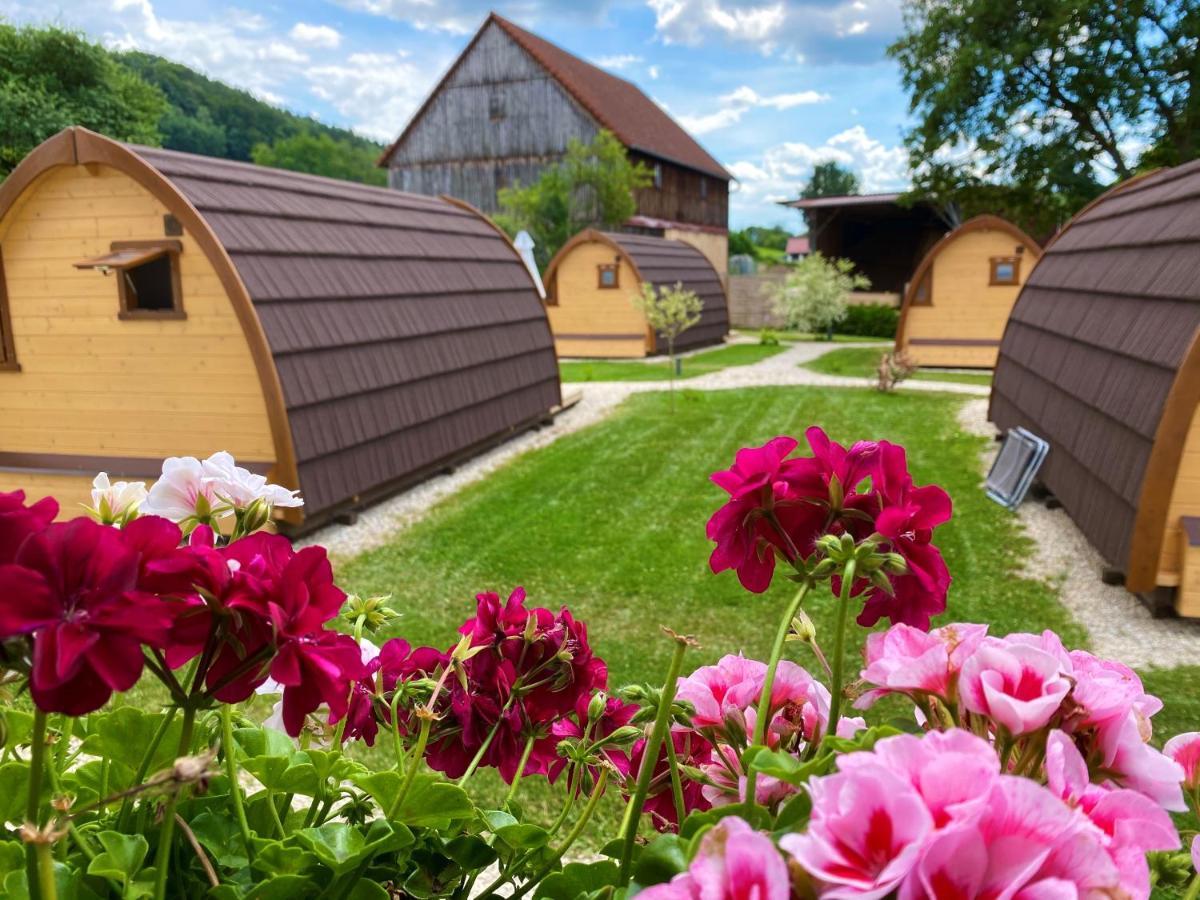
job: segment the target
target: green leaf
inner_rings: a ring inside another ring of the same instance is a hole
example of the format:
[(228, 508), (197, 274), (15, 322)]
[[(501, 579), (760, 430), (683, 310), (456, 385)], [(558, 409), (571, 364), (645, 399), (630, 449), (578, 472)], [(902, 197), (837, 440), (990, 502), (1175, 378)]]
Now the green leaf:
[(535, 824), (523, 823), (504, 826), (494, 831), (495, 836), (514, 850), (526, 850), (538, 848), (546, 845), (549, 841), (550, 836), (547, 830)]
[[(438, 829), (447, 828), (452, 821), (474, 818), (476, 811), (465, 791), (441, 777), (428, 773), (420, 773), (416, 777), (400, 809), (390, 819), (407, 825), (428, 827)], [(402, 784), (402, 777), (394, 770), (355, 777), (352, 782), (365, 791), (378, 803), (385, 814), (391, 811)]]
[(781, 834), (801, 830), (799, 826), (806, 824), (811, 814), (812, 806), (811, 796), (806, 791), (801, 791), (787, 801), (780, 810), (776, 819), (774, 829)]
[(473, 835), (461, 835), (446, 843), (444, 851), (448, 857), (464, 869), (471, 870), (477, 870), (485, 868), (498, 858), (496, 852), (480, 837)]
[(134, 881), (137, 874), (141, 869), (149, 848), (147, 840), (142, 835), (131, 835), (109, 830), (100, 832), (95, 836), (105, 850), (88, 863), (87, 874), (117, 880), (127, 887)]
[(6, 739), (4, 745), (10, 748), (24, 744), (28, 741), (32, 731), (33, 716), (29, 713), (14, 709), (5, 709), (0, 715), (3, 715), (6, 734)]
[(365, 836), (358, 828), (343, 823), (333, 822), (314, 828), (303, 829), (296, 834), (297, 839), (307, 846), (337, 877), (350, 871), (379, 854), (397, 850), (412, 843), (413, 835), (407, 828), (380, 820), (371, 823)]
[(686, 870), (688, 866), (685, 842), (676, 834), (661, 834), (642, 849), (637, 858), (633, 871), (634, 880), (640, 885), (645, 886), (667, 882), (677, 874)]
[(2, 841), (0, 845), (0, 883), (9, 872), (21, 870), (25, 863), (25, 856), (22, 844), (15, 841)]
[(348, 900), (389, 900), (390, 895), (384, 888), (375, 882), (365, 879), (360, 879), (348, 895)]
[(231, 816), (218, 814), (206, 809), (197, 815), (188, 823), (199, 842), (211, 856), (214, 863), (221, 868), (240, 869), (247, 865), (248, 859), (238, 826)]
[(591, 895), (617, 885), (619, 880), (619, 866), (610, 860), (601, 860), (593, 863), (568, 863), (561, 871), (550, 874), (535, 889), (534, 897), (550, 900), (573, 900)]
[(0, 822), (9, 822), (16, 825), (24, 821), (29, 774), (28, 764), (23, 762), (10, 762), (0, 766)]
[(292, 740), (287, 735), (272, 729), (253, 727), (245, 727), (234, 729), (235, 741), (247, 757), (264, 756), (275, 756), (288, 757), (295, 752), (296, 747)]
[(256, 841), (253, 869), (269, 876), (298, 874), (319, 866), (320, 862), (316, 854), (303, 849), (294, 839), (287, 842), (271, 841)]
[(822, 750), (820, 754), (812, 760), (802, 761), (792, 754), (759, 746), (749, 748), (744, 757), (749, 768), (763, 775), (769, 776), (794, 786), (801, 786), (813, 775), (825, 773), (830, 767), (833, 757)]
[[(166, 713), (146, 712), (132, 706), (123, 706), (108, 712), (90, 717), (89, 728), (92, 733), (82, 742), (85, 753), (108, 759), (124, 771), (109, 773), (113, 789), (128, 786)], [(161, 740), (150, 761), (148, 772), (153, 773), (170, 765), (174, 760), (179, 741), (181, 723), (178, 715)]]

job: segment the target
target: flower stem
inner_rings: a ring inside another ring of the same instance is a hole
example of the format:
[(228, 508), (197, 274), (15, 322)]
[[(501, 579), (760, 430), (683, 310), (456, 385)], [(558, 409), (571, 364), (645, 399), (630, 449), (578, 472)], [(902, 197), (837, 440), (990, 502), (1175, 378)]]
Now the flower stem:
[(226, 771), (230, 786), (230, 795), (236, 818), (246, 847), (249, 861), (253, 863), (254, 853), (250, 830), (244, 807), (233, 735), (232, 718), (232, 705), (224, 704), (221, 710), (222, 736), (222, 747), (225, 758)]
[(37, 880), (38, 891), (42, 900), (56, 900), (57, 896), (53, 862), (52, 845), (48, 843), (40, 842), (35, 845)]
[(1197, 897), (1200, 897), (1200, 871), (1191, 880), (1186, 892), (1183, 896), (1183, 900), (1197, 900)]
[(517, 793), (523, 777), (525, 769), (531, 754), (536, 738), (536, 734), (530, 734), (527, 739), (520, 761), (512, 782), (506, 795), (503, 806), (507, 807), (514, 799)]
[[(645, 745), (635, 790), (628, 802), (623, 821), (622, 849), (620, 859), (620, 883), (625, 886), (629, 881), (631, 861), (642, 809), (645, 803), (658, 758), (659, 749), (668, 732), (672, 709), (683, 659), (687, 649), (687, 640), (677, 638), (669, 666), (652, 732)], [(580, 819), (585, 820), (589, 814), (586, 808)], [(589, 806), (594, 802), (594, 794)]]
[(593, 814), (598, 803), (603, 794), (609, 773), (607, 769), (602, 769), (593, 791), (579, 818), (560, 846), (538, 872), (519, 889), (511, 895), (511, 900), (519, 900), (532, 888), (539, 884), (551, 873), (567, 851), (581, 835)]
[(665, 744), (668, 763), (670, 780), (676, 814), (678, 822), (682, 824), (686, 814), (681, 778), (679, 772), (679, 765), (673, 740), (665, 740)]
[(848, 626), (848, 615), (856, 568), (856, 560), (852, 558), (845, 564), (842, 574), (842, 584), (837, 613), (834, 652), (832, 665), (830, 713), (826, 731), (826, 736), (835, 736), (840, 718), (844, 677), (846, 638)]
[(409, 766), (400, 789), (387, 813), (387, 819), (392, 819), (398, 814), (424, 761), (424, 753), (430, 733), (433, 721), (433, 716), (422, 716), (419, 734), (409, 762)]
[[(26, 821), (33, 826), (40, 826), (41, 789), (45, 766), (45, 761), (47, 714), (39, 708), (35, 707), (32, 736), (29, 778), (26, 811)], [(41, 844), (28, 843), (26, 847), (27, 879), (29, 885), (31, 900), (49, 900), (55, 895), (43, 893), (40, 878), (41, 856)], [(49, 845), (45, 850), (49, 854)], [(53, 878), (50, 885), (53, 889)]]
[(503, 716), (507, 709), (507, 705), (500, 716), (492, 727), (470, 763), (467, 769), (457, 782), (458, 787), (464, 787), (467, 782), (477, 769), (496, 735), (503, 721)]
[[(764, 743), (769, 722), (772, 693), (778, 667), (793, 619), (814, 584), (806, 578), (785, 610), (778, 627), (769, 658), (761, 695), (756, 710), (756, 720), (751, 742), (751, 746), (760, 746)], [(756, 803), (756, 782), (757, 774), (753, 769), (746, 771), (746, 791), (744, 800), (748, 812)]]
[[(145, 781), (152, 759), (178, 711), (178, 707), (171, 707), (164, 715), (143, 755), (133, 780), (133, 785), (141, 784)], [(132, 812), (133, 802), (135, 795), (131, 794), (124, 798), (117, 820), (116, 831), (127, 832), (129, 827), (128, 819)]]
[[(157, 872), (155, 900), (165, 900), (169, 870), (169, 866), (175, 826), (175, 814), (180, 792), (184, 788), (180, 785), (174, 785), (165, 805), (156, 854), (155, 865)], [(184, 707), (181, 733), (177, 756), (185, 756), (189, 754), (196, 709), (189, 705)]]

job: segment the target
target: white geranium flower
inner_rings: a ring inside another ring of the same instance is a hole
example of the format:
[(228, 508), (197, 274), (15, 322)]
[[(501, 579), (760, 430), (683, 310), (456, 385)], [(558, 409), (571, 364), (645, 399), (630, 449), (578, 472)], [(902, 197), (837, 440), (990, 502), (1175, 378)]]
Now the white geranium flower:
[(297, 507), (304, 504), (297, 491), (291, 491), (279, 485), (268, 483), (265, 477), (251, 472), (243, 467), (237, 466), (233, 456), (225, 451), (218, 451), (202, 463), (204, 476), (212, 486), (217, 495), (237, 509), (244, 509), (260, 499), (271, 507)]
[(94, 479), (91, 493), (92, 505), (88, 510), (103, 524), (123, 523), (136, 516), (140, 507), (147, 497), (147, 491), (144, 482), (111, 482), (107, 473), (101, 472)]
[(206, 480), (202, 463), (194, 457), (170, 457), (163, 461), (162, 475), (150, 488), (140, 510), (141, 514), (160, 516), (179, 523), (195, 517), (203, 522), (213, 515), (227, 515), (232, 511), (223, 509), (212, 485)]

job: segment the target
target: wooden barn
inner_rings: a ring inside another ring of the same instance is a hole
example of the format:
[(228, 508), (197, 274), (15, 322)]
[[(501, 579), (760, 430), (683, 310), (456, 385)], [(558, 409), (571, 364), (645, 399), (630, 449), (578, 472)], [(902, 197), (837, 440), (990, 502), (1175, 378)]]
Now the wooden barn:
[(1081, 212), (1047, 247), (1020, 294), (1003, 337), (991, 400), (990, 418), (1002, 429), (1022, 425), (1051, 443), (1039, 477), (1110, 565), (1109, 576), (1147, 599), (1156, 610), (1200, 617), (1200, 312), (1200, 160), (1122, 183)]
[(1040, 256), (1040, 246), (1011, 222), (990, 214), (969, 219), (937, 243), (920, 263), (905, 292), (896, 337), (896, 350), (905, 352), (918, 366), (994, 368), (1000, 342), (1010, 313), (1021, 288)]
[(933, 206), (927, 203), (918, 203), (911, 206), (900, 205), (900, 193), (847, 195), (790, 200), (781, 204), (801, 211), (807, 223), (810, 248), (828, 258), (843, 258), (853, 262), (857, 271), (869, 280), (870, 285), (864, 293), (879, 294), (878, 301), (899, 303), (920, 262), (937, 242), (949, 231), (950, 227)]
[(643, 315), (631, 302), (646, 283), (658, 286), (678, 285), (697, 294), (703, 302), (701, 321), (678, 337), (676, 350), (686, 350), (721, 342), (729, 330), (728, 303), (722, 280), (706, 256), (688, 242), (624, 233), (606, 233), (589, 229), (573, 237), (552, 260), (546, 272), (547, 310), (558, 354), (564, 357), (641, 357), (667, 351), (665, 344), (648, 325)]
[(623, 142), (632, 161), (643, 163), (653, 174), (653, 184), (636, 192), (637, 214), (627, 223), (626, 230), (689, 241), (702, 249), (721, 273), (727, 270), (728, 197), (731, 175), (655, 102), (631, 82), (608, 73), (492, 12), (380, 161), (389, 169), (389, 184), (398, 190), (462, 198), (489, 215), (498, 210), (497, 195), (500, 188), (535, 182), (544, 168), (561, 161), (571, 139), (590, 142), (602, 128)]
[(152, 480), (166, 455), (204, 456), (224, 448), (250, 468), (303, 493), (307, 505), (286, 523), (307, 528), (390, 492), (547, 417), (561, 401), (557, 366), (546, 316), (527, 269), (511, 244), (485, 217), (460, 203), (176, 152), (123, 145), (81, 128), (68, 128), (36, 148), (0, 186), (0, 491), (24, 488), (34, 495), (54, 493), (69, 514), (99, 469), (127, 479)]

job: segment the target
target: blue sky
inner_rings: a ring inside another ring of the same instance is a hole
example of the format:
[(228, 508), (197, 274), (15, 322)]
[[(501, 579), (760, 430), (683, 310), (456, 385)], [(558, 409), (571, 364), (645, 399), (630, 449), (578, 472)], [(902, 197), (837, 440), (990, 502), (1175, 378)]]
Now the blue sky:
[(883, 52), (900, 28), (899, 0), (600, 0), (590, 3), (553, 3), (540, 0), (489, 3), (472, 0), (299, 0), (287, 3), (207, 2), (192, 0), (60, 0), (53, 4), (0, 0), (0, 17), (20, 23), (49, 21), (74, 27), (113, 47), (142, 49), (180, 61), (287, 108), (385, 140), (392, 139), (492, 8), (571, 51), (635, 82), (695, 135), (739, 179), (731, 199), (731, 227), (776, 223), (800, 231), (800, 214), (776, 206), (774, 200), (794, 195), (815, 162), (834, 158), (857, 171), (867, 192), (904, 187), (907, 169), (900, 139), (908, 107), (896, 67)]

